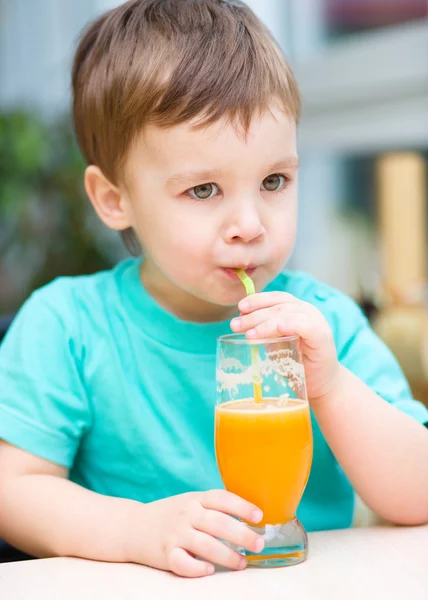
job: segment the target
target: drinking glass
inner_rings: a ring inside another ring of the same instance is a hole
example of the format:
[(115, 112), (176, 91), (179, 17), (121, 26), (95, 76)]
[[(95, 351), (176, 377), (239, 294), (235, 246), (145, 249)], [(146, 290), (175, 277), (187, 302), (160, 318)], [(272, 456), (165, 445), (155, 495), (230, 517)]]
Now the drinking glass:
[(308, 547), (306, 531), (296, 517), (296, 511), (304, 491), (310, 472), (313, 446), (310, 411), (306, 393), (304, 372), (301, 354), (301, 339), (291, 336), (268, 340), (249, 341), (243, 335), (231, 334), (219, 338), (217, 348), (217, 400), (215, 412), (215, 442), (217, 462), (225, 488), (259, 507), (263, 512), (262, 521), (255, 525), (246, 524), (264, 538), (265, 544), (264, 550), (258, 554), (239, 548), (240, 552), (245, 555), (249, 566), (260, 567), (273, 567), (293, 565), (306, 560)]

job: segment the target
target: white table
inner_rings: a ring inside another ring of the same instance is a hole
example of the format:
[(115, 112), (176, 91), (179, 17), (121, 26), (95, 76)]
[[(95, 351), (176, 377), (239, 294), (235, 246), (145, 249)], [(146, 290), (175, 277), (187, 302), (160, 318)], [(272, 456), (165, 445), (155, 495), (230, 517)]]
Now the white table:
[(286, 568), (264, 570), (248, 569), (242, 572), (217, 572), (214, 576), (196, 580), (181, 579), (173, 575), (137, 565), (104, 563), (68, 558), (59, 558), (0, 564), (0, 598), (6, 600), (132, 600), (136, 599), (207, 600), (243, 599), (248, 600), (288, 599), (297, 600), (350, 600), (357, 599), (372, 600), (419, 600), (428, 599), (428, 526), (411, 528), (382, 527), (313, 533), (309, 535), (310, 558), (303, 564)]

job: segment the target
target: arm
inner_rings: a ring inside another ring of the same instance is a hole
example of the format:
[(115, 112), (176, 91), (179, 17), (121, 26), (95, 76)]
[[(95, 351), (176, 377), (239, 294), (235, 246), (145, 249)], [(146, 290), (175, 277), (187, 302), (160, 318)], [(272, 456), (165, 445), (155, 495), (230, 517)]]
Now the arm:
[(85, 489), (69, 481), (67, 469), (37, 457), (4, 442), (0, 441), (0, 535), (13, 545), (28, 553), (38, 557), (45, 557), (67, 555), (109, 561), (125, 561), (129, 559), (125, 542), (130, 529), (131, 515), (135, 509), (136, 502), (100, 495)]
[[(30, 454), (0, 440), (0, 536), (13, 545), (37, 557), (70, 556), (113, 562), (134, 562), (172, 571), (182, 576), (197, 577), (212, 574), (214, 570), (213, 563), (240, 570), (246, 566), (245, 559), (237, 552), (218, 539), (258, 552), (263, 549), (263, 539), (232, 516), (255, 523), (261, 520), (262, 514), (255, 506), (224, 490), (185, 494), (146, 504), (130, 500), (104, 496), (85, 489), (68, 480), (66, 469)], [(196, 560), (196, 555), (205, 560)]]
[(213, 563), (236, 569), (246, 565), (242, 556), (220, 540), (257, 552), (262, 549), (263, 539), (233, 517), (256, 523), (263, 517), (255, 506), (223, 490), (187, 493), (145, 504), (136, 501), (104, 496), (83, 488), (68, 480), (68, 470), (75, 461), (83, 436), (91, 429), (93, 416), (84, 379), (84, 351), (78, 314), (73, 303), (74, 292), (69, 279), (50, 285), (34, 294), (20, 311), (0, 349), (0, 536), (18, 548), (40, 557), (65, 555), (99, 560), (136, 562), (171, 571), (184, 576), (196, 577), (213, 573)]
[[(420, 524), (428, 521), (428, 429), (387, 401), (385, 396), (402, 407), (410, 404), (414, 410), (425, 416), (426, 410), (410, 399), (410, 392), (403, 376), (385, 347), (374, 335), (356, 308), (342, 314), (339, 329), (343, 332), (341, 345), (343, 358), (348, 361), (351, 354), (360, 373), (365, 372), (371, 387), (344, 367), (338, 360), (333, 334), (328, 322), (316, 307), (285, 292), (266, 292), (248, 297), (239, 304), (242, 316), (233, 320), (231, 326), (234, 331), (245, 333), (249, 339), (275, 338), (281, 335), (295, 335), (300, 336), (308, 397), (313, 411), (329, 446), (357, 492), (368, 505), (383, 518), (401, 524)], [(402, 398), (408, 394), (407, 402)]]
[(357, 377), (344, 367), (340, 367), (336, 384), (326, 396), (311, 400), (311, 406), (329, 446), (346, 473), (354, 488), (368, 506), (385, 519), (398, 524), (414, 525), (428, 522), (428, 430), (422, 425), (382, 399)]

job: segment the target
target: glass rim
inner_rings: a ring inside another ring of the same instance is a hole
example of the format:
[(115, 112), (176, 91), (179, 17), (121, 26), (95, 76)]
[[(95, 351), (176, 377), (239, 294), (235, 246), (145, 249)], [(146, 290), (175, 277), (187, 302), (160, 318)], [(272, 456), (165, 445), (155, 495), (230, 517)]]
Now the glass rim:
[(250, 340), (245, 337), (245, 334), (231, 333), (233, 334), (227, 334), (217, 337), (217, 343), (227, 344), (234, 345), (262, 345), (278, 343), (283, 342), (288, 342), (297, 341), (300, 337), (296, 335), (283, 336), (275, 338), (265, 338)]

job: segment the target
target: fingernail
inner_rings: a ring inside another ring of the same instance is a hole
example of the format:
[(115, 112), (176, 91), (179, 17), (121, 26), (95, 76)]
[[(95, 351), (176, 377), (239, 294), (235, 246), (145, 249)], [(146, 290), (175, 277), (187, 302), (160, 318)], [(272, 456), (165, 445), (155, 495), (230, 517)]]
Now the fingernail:
[(248, 301), (244, 299), (245, 300), (240, 301), (238, 305), (238, 308), (242, 311), (248, 310), (250, 307), (249, 303)]
[(209, 575), (213, 575), (215, 571), (215, 567), (212, 565), (207, 565), (206, 570), (206, 574)]
[(259, 538), (256, 542), (254, 546), (255, 550), (255, 552), (259, 553), (260, 552), (263, 550), (265, 543), (263, 539), (264, 538)]
[(254, 523), (258, 523), (262, 520), (263, 516), (263, 514), (261, 510), (257, 510), (253, 512), (251, 520)]
[(243, 569), (247, 566), (247, 562), (245, 558), (241, 558), (241, 559), (238, 566), (239, 569)]
[(236, 318), (231, 321), (231, 327), (234, 329), (240, 329), (241, 325), (241, 320), (237, 318)]
[(254, 329), (250, 329), (249, 331), (248, 329), (247, 335), (246, 333), (247, 337), (248, 338), (255, 338), (256, 336), (256, 330)]

